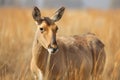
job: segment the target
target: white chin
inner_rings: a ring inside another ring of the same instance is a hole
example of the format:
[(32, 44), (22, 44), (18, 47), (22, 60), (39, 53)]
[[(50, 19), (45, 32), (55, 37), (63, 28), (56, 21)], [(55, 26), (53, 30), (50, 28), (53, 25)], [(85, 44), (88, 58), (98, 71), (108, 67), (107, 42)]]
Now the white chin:
[(51, 48), (47, 49), (50, 55), (51, 54), (53, 53), (53, 50), (54, 49)]

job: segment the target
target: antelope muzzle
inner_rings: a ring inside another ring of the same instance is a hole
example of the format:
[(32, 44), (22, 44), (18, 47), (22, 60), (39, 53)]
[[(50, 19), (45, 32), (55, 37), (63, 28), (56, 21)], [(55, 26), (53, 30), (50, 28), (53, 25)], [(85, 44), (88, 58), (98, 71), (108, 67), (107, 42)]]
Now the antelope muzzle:
[(56, 53), (54, 52), (58, 51), (58, 46), (56, 42), (55, 40), (55, 42), (49, 45), (48, 48), (48, 52), (51, 53)]

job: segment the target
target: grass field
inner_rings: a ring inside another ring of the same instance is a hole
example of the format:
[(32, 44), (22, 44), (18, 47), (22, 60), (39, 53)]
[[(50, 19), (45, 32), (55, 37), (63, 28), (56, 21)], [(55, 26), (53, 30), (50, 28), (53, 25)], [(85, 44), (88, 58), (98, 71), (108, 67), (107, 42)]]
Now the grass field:
[[(30, 9), (5, 8), (0, 8), (0, 80), (32, 80), (30, 69), (31, 52), (32, 44), (34, 37), (35, 32), (36, 30), (36, 26), (33, 19), (31, 14), (32, 10)], [(85, 33), (90, 32), (94, 33), (104, 42), (105, 46), (106, 53), (107, 55), (107, 59), (105, 69), (103, 75), (103, 79), (101, 80), (120, 80), (120, 10), (111, 10), (107, 11), (93, 10), (92, 9), (86, 10), (79, 10), (81, 11), (75, 10), (68, 10), (66, 9), (65, 13), (60, 21), (56, 23), (59, 27), (58, 35), (61, 36), (79, 35)], [(48, 15), (49, 17), (55, 11), (51, 10), (47, 10), (47, 9), (41, 11), (44, 16)]]

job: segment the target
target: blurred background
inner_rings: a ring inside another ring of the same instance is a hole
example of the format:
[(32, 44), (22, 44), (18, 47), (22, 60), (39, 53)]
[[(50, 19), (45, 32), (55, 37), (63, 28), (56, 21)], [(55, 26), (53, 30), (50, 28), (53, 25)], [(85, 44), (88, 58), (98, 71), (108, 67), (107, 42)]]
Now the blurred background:
[(32, 17), (32, 10), (34, 6), (38, 6), (41, 10), (42, 16), (51, 16), (59, 7), (64, 6), (66, 7), (66, 10), (62, 18), (59, 22), (55, 23), (59, 26), (58, 36), (65, 36), (80, 35), (88, 32), (95, 33), (98, 38), (105, 44), (105, 47), (107, 58), (104, 72), (100, 80), (120, 80), (120, 0), (0, 0), (0, 80), (31, 80), (33, 79), (31, 75), (30, 69), (30, 65), (31, 55), (32, 45), (34, 38), (35, 32), (37, 27)]
[(78, 9), (87, 8), (102, 9), (109, 9), (113, 8), (111, 9), (115, 8), (113, 9), (118, 8), (120, 7), (119, 3), (120, 5), (120, 0), (68, 0), (70, 1), (66, 0), (0, 0), (0, 6), (3, 7), (31, 7), (35, 5), (40, 7), (41, 8), (53, 8), (58, 7), (62, 5), (64, 5), (69, 8), (73, 8), (76, 9), (74, 8)]

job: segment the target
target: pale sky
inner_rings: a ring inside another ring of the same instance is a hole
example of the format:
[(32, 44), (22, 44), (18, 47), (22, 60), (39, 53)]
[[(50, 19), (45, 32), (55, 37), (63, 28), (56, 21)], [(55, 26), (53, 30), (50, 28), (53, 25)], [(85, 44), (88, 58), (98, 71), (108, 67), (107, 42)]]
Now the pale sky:
[[(64, 0), (34, 0), (36, 5), (37, 5), (41, 7), (46, 7), (47, 6), (52, 7), (56, 7), (58, 4), (58, 6), (61, 5), (66, 5), (64, 6), (69, 7), (82, 8), (80, 7), (85, 8), (90, 8), (103, 9), (109, 9), (111, 5), (111, 1), (113, 0), (80, 0), (82, 1), (76, 0), (67, 0), (69, 1)], [(43, 2), (45, 1), (45, 3)], [(82, 6), (81, 4), (82, 2)], [(45, 5), (46, 4), (48, 5)]]
[[(65, 6), (69, 8), (88, 8), (103, 9), (108, 9), (112, 7), (116, 6), (120, 7), (120, 0), (0, 0), (0, 5), (5, 6), (3, 5), (8, 6), (6, 5), (11, 6), (9, 5), (14, 6), (15, 5), (22, 6), (26, 6), (24, 7), (28, 6), (32, 6), (30, 7), (34, 6), (38, 6), (42, 8), (55, 8), (61, 6)], [(115, 3), (111, 6), (112, 1), (117, 2)]]
[(84, 4), (85, 7), (90, 7), (88, 8), (92, 7), (90, 8), (95, 8), (102, 9), (100, 8), (104, 9), (108, 9), (110, 7), (111, 3), (112, 0), (82, 0)]

